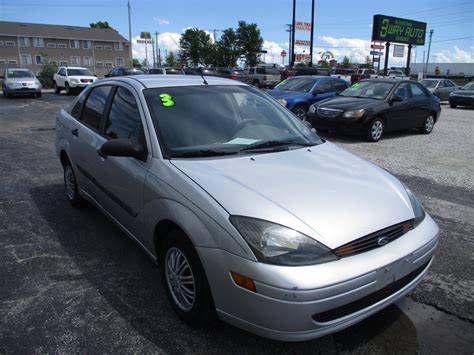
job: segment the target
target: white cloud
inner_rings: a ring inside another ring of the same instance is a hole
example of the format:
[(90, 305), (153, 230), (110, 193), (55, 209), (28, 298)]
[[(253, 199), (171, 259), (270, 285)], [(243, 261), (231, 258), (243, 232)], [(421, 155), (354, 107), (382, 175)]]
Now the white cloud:
[(170, 21), (165, 19), (163, 19), (159, 17), (153, 17), (153, 20), (158, 22), (159, 25), (169, 25), (170, 23)]
[[(264, 40), (264, 42), (262, 46), (263, 50), (267, 50), (267, 52), (264, 56), (266, 62), (269, 63), (274, 63), (281, 64), (282, 60), (281, 53), (284, 48), (279, 44), (277, 42)], [(288, 62), (288, 57), (286, 57), (284, 62)], [(285, 51), (288, 52), (288, 50)]]
[(433, 54), (433, 59), (430, 58), (430, 61), (441, 63), (474, 63), (474, 58), (472, 54), (455, 46), (453, 50), (442, 50), (437, 52)]

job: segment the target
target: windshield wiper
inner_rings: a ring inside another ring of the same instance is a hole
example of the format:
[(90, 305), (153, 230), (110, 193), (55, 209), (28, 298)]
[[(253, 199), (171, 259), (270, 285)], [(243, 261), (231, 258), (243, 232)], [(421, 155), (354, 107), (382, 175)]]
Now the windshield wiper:
[(267, 141), (255, 143), (244, 147), (239, 150), (240, 152), (245, 151), (257, 150), (262, 149), (278, 147), (290, 145), (308, 146), (312, 146), (316, 145), (315, 143), (303, 142), (297, 142), (290, 140), (269, 140), (271, 141)]
[(207, 149), (203, 149), (203, 150), (180, 152), (175, 153), (171, 156), (172, 158), (189, 157), (210, 157), (217, 156), (230, 155), (237, 154), (237, 152), (235, 151), (227, 151), (217, 150)]

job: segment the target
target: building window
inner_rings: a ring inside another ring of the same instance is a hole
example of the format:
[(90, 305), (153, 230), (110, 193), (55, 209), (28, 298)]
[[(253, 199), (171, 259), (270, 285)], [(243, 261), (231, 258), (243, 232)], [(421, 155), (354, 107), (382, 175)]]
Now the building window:
[(68, 64), (68, 62), (66, 61), (60, 61), (59, 64), (61, 66), (67, 66)]
[(80, 48), (80, 44), (79, 40), (72, 40), (68, 41), (70, 42), (70, 48), (74, 49), (78, 49)]
[(35, 55), (35, 64), (40, 65), (42, 65), (44, 63), (44, 59), (42, 55)]
[(83, 41), (83, 49), (91, 49), (92, 47), (92, 41), (88, 40), (84, 40), (86, 41)]
[(112, 67), (113, 65), (113, 63), (111, 62), (105, 62), (105, 66), (108, 67)]
[(2, 41), (0, 41), (0, 46), (3, 46), (4, 44), (4, 42)]
[(118, 51), (123, 51), (123, 43), (115, 43), (115, 50)]
[(31, 65), (32, 63), (31, 55), (26, 54), (22, 54), (21, 57), (21, 64), (24, 65)]
[(71, 56), (71, 65), (80, 65), (80, 57), (78, 56)]
[(95, 45), (95, 49), (98, 50), (102, 50), (103, 49), (102, 45)]
[(104, 46), (104, 50), (112, 50), (112, 46), (106, 46), (108, 45)]
[(118, 66), (123, 66), (124, 64), (124, 59), (122, 57), (119, 57), (115, 58), (115, 65)]
[(6, 64), (6, 60), (4, 59), (0, 59), (0, 65), (5, 65)]
[(104, 65), (104, 63), (102, 62), (96, 62), (96, 66), (100, 67)]
[(11, 64), (16, 65), (17, 64), (17, 60), (8, 60), (8, 64), (13, 65)]
[(44, 39), (42, 38), (33, 38), (33, 46), (36, 47), (44, 47)]
[(12, 41), (5, 41), (5, 45), (8, 46), (16, 46), (16, 42)]
[(58, 43), (57, 46), (59, 48), (67, 48), (67, 44), (63, 43)]
[(47, 47), (50, 48), (56, 48), (56, 43), (47, 43)]
[(30, 46), (29, 39), (28, 37), (19, 37), (19, 43), (21, 47), (28, 47)]
[(84, 57), (83, 58), (83, 62), (84, 66), (92, 66), (93, 64), (93, 62), (92, 57), (86, 56)]

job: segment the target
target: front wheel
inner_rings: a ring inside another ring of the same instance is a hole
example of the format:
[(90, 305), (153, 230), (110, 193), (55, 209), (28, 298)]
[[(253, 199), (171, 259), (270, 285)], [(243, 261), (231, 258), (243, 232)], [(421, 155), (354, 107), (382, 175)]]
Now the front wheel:
[(420, 132), (423, 134), (430, 134), (432, 131), (434, 127), (435, 122), (434, 118), (432, 114), (429, 114), (427, 118), (425, 120), (422, 127), (421, 126)]
[(71, 94), (71, 90), (69, 85), (66, 81), (65, 87), (66, 95), (70, 95)]
[(367, 140), (370, 142), (376, 142), (380, 140), (383, 134), (384, 130), (384, 125), (383, 121), (379, 118), (375, 118), (371, 123), (368, 128), (367, 135)]
[(456, 108), (457, 106), (457, 104), (450, 102), (450, 107), (452, 108)]
[(307, 108), (303, 105), (298, 105), (294, 107), (292, 111), (300, 120), (304, 121), (306, 118), (307, 112)]
[(79, 208), (85, 205), (84, 199), (80, 196), (77, 181), (71, 164), (68, 160), (64, 166), (64, 185), (67, 199), (73, 207)]
[(56, 82), (54, 82), (54, 90), (55, 94), (60, 94), (60, 90), (61, 91), (59, 87), (58, 87)]
[(180, 318), (190, 325), (200, 327), (208, 325), (215, 319), (215, 309), (207, 279), (195, 248), (183, 232), (176, 230), (169, 233), (165, 240), (161, 249), (161, 261), (163, 281), (166, 292), (173, 308)]

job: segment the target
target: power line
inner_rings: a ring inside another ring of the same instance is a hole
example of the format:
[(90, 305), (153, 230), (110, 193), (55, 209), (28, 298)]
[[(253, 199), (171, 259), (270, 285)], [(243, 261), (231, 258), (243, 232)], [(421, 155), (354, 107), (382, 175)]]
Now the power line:
[(468, 37), (463, 37), (447, 39), (439, 40), (431, 42), (433, 43), (443, 42), (450, 41), (461, 40), (474, 38), (474, 36), (466, 36)]

